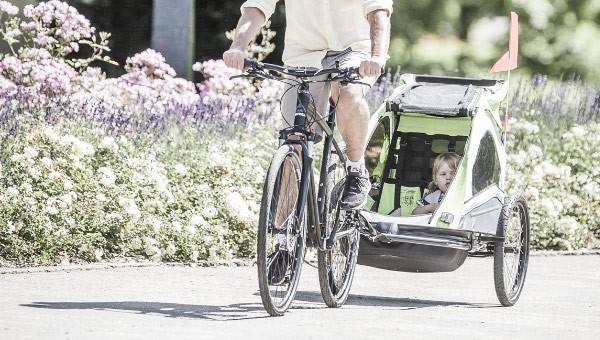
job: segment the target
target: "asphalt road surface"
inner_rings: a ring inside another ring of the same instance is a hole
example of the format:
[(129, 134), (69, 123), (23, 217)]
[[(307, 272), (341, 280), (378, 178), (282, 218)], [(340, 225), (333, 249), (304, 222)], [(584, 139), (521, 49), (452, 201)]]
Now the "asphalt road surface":
[(300, 339), (387, 339), (391, 336), (408, 339), (600, 339), (600, 255), (581, 256), (532, 256), (523, 293), (514, 307), (501, 307), (495, 295), (493, 280), (492, 259), (469, 258), (462, 267), (451, 273), (420, 274), (397, 272), (358, 266), (349, 300), (342, 308), (330, 309), (325, 306), (320, 295), (316, 269), (305, 265), (295, 303), (284, 317), (269, 317), (262, 307), (258, 290), (255, 267), (219, 267), (213, 268), (157, 265), (141, 266), (81, 266), (23, 271), (0, 269), (0, 339)]

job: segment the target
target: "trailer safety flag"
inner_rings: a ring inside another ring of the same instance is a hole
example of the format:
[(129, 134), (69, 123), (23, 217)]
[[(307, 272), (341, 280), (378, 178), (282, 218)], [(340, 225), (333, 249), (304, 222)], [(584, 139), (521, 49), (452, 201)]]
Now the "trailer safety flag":
[(507, 52), (498, 60), (490, 70), (489, 73), (508, 71), (515, 69), (518, 65), (517, 58), (518, 60), (518, 16), (515, 12), (511, 12), (510, 15), (509, 43), (509, 48)]

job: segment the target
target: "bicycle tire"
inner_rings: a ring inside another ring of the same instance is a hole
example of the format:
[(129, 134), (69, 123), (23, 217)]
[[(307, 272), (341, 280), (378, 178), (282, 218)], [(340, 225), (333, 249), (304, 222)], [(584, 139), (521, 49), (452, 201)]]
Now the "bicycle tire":
[(522, 196), (510, 196), (506, 200), (501, 212), (497, 230), (497, 236), (504, 236), (504, 241), (496, 241), (494, 244), (494, 279), (496, 295), (498, 299), (503, 306), (512, 306), (517, 302), (523, 289), (528, 266), (530, 239), (530, 225), (528, 207), (525, 200)]
[(306, 210), (300, 221), (295, 217), (300, 186), (300, 177), (302, 173), (302, 167), (299, 155), (292, 145), (283, 145), (277, 151), (271, 162), (264, 185), (259, 222), (259, 228), (257, 238), (257, 260), (259, 288), (263, 306), (270, 316), (281, 316), (288, 310), (295, 296), (299, 282), (306, 245)]
[(325, 217), (326, 235), (330, 235), (333, 228), (343, 226), (340, 231), (353, 227), (355, 231), (335, 241), (331, 250), (318, 250), (318, 269), (320, 288), (323, 299), (327, 306), (333, 308), (341, 307), (347, 300), (353, 280), (358, 255), (359, 237), (358, 229), (349, 221), (345, 220), (346, 212), (341, 209), (339, 204), (346, 174), (345, 167), (338, 156), (333, 151), (328, 158), (327, 163), (328, 174), (327, 189), (325, 200)]

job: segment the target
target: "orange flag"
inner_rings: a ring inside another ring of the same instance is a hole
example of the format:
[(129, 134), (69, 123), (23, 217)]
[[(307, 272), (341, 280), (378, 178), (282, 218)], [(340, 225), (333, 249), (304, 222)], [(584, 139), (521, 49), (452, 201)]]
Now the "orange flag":
[(515, 12), (511, 12), (510, 18), (509, 41), (509, 48), (507, 52), (498, 60), (490, 70), (489, 73), (508, 71), (514, 69), (518, 66), (518, 16)]

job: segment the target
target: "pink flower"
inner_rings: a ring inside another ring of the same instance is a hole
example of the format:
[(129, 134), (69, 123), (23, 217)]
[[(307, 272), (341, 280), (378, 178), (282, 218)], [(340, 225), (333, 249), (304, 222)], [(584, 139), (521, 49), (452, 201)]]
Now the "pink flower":
[(33, 21), (31, 22), (21, 22), (20, 24), (20, 28), (24, 31), (32, 31), (38, 29), (38, 23)]
[(13, 16), (17, 15), (19, 11), (18, 7), (17, 7), (6, 1), (0, 1), (0, 14), (2, 13), (6, 13), (11, 16)]
[(147, 77), (157, 79), (163, 79), (175, 77), (177, 72), (168, 64), (166, 62), (165, 58), (158, 52), (152, 49), (148, 49), (144, 51), (133, 56), (134, 57), (127, 58), (125, 68), (129, 75), (133, 78)]

